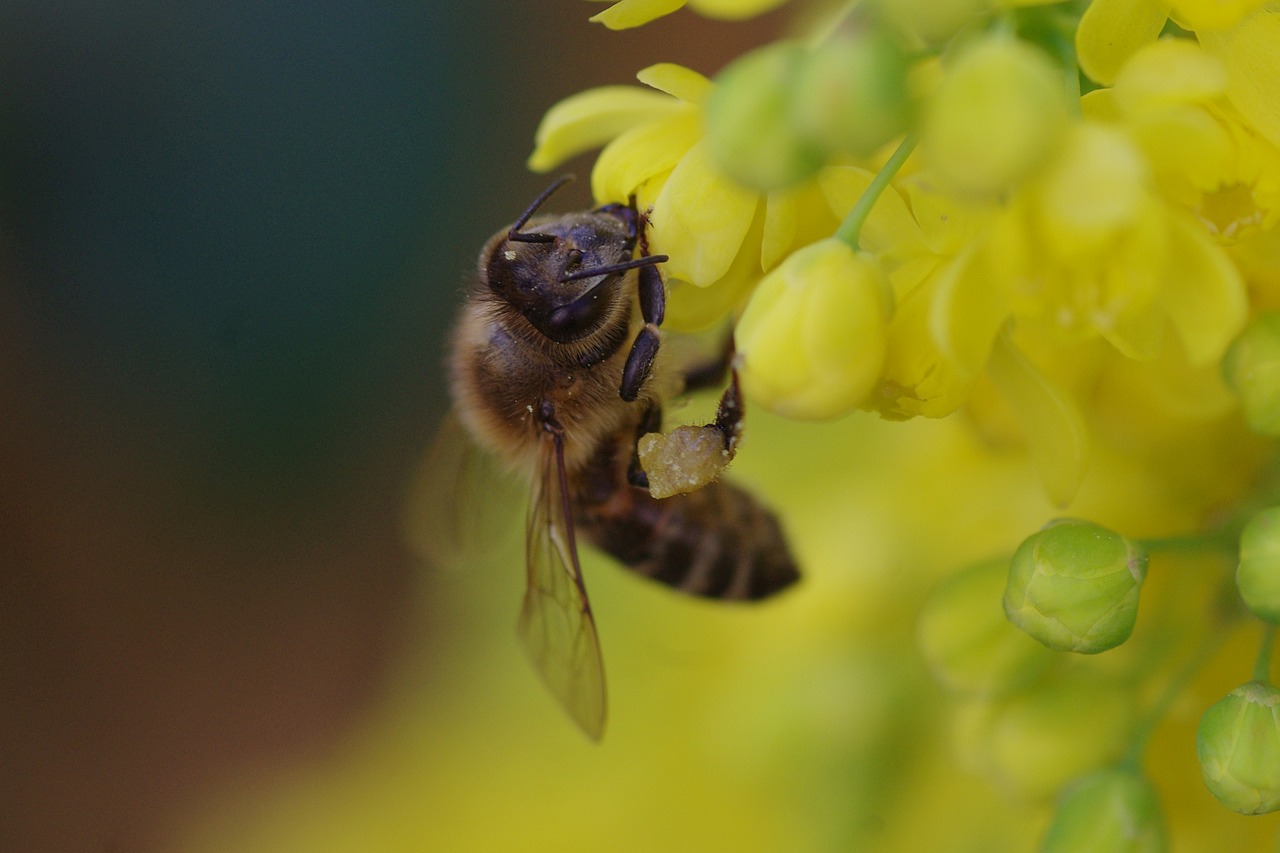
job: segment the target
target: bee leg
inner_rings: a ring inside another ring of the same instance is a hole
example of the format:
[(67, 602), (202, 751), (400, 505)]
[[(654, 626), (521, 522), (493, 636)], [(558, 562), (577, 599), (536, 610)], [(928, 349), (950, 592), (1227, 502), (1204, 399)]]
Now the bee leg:
[(683, 378), (683, 391), (688, 392), (698, 391), (722, 385), (727, 377), (735, 355), (735, 345), (731, 331), (725, 338), (720, 351), (716, 356), (695, 364), (685, 371)]
[(726, 454), (731, 459), (735, 453), (743, 430), (745, 410), (736, 369), (730, 369), (730, 381), (720, 399), (714, 421), (710, 424), (721, 433), (724, 441)]
[(625, 364), (619, 393), (623, 400), (629, 402), (634, 401), (651, 373), (661, 340), (660, 328), (665, 312), (665, 293), (661, 276), (655, 266), (651, 264), (638, 267), (638, 287), (640, 307), (645, 324), (634, 341)]
[(646, 434), (661, 432), (662, 424), (662, 407), (655, 402), (648, 406), (636, 430), (636, 444), (632, 444), (632, 451), (627, 473), (627, 480), (630, 485), (647, 490), (649, 486), (648, 475), (644, 470), (639, 459), (638, 446), (639, 439)]

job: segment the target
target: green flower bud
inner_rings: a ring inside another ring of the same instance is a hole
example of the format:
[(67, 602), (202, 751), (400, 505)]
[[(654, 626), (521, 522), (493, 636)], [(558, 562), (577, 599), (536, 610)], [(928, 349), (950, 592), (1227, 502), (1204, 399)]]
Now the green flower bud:
[(1239, 395), (1245, 420), (1251, 429), (1263, 435), (1280, 435), (1280, 312), (1273, 311), (1261, 314), (1253, 320), (1227, 351), (1223, 361), (1224, 378), (1230, 387)]
[(1257, 681), (1242, 685), (1209, 708), (1202, 716), (1197, 736), (1197, 752), (1205, 784), (1216, 798), (1229, 808), (1243, 814), (1261, 814), (1280, 809), (1280, 688)]
[(791, 106), (796, 75), (807, 55), (803, 47), (792, 43), (778, 42), (745, 54), (726, 67), (717, 77), (717, 84), (706, 104), (706, 136), (717, 165), (734, 180), (749, 187), (766, 190), (790, 186), (814, 174), (824, 163), (824, 153), (820, 146), (804, 136), (795, 123)]
[(817, 47), (800, 66), (795, 85), (793, 108), (796, 123), (803, 134), (831, 155), (868, 156), (904, 131), (908, 116), (908, 99), (906, 77), (907, 60), (901, 46), (881, 30), (871, 30), (844, 37), (830, 38)]
[(1259, 618), (1274, 624), (1280, 624), (1280, 507), (1273, 507), (1257, 513), (1243, 529), (1240, 539), (1240, 561), (1237, 571), (1236, 580), (1239, 591), (1246, 604)]
[(995, 35), (976, 40), (959, 55), (927, 103), (922, 118), (922, 145), (944, 184), (958, 191), (984, 195), (1003, 193), (1047, 161), (1066, 131), (1068, 112), (1061, 73), (1042, 51), (1016, 39)]
[(1030, 800), (1047, 799), (1071, 779), (1117, 760), (1129, 745), (1133, 724), (1133, 698), (1122, 685), (1078, 672), (1042, 680), (1033, 687), (1001, 699), (976, 701), (961, 708), (956, 734), (962, 757), (1009, 795)]
[(1053, 653), (1010, 624), (1003, 612), (1000, 603), (1008, 571), (1006, 558), (999, 558), (974, 565), (953, 575), (937, 587), (923, 607), (918, 625), (918, 637), (922, 652), (935, 676), (949, 688), (963, 692), (989, 696), (1005, 694), (1026, 686), (1040, 677), (1054, 658)]
[(1112, 531), (1087, 521), (1063, 519), (1051, 523), (1021, 543), (1012, 560), (1004, 600), (1005, 612), (1013, 623), (1052, 649), (1090, 654), (1105, 651), (1124, 642), (1130, 636), (1136, 620), (1139, 592), (1146, 573), (1147, 557), (1137, 544)]
[(1113, 768), (1089, 774), (1071, 785), (1065, 792), (1041, 846), (1041, 853), (1159, 853), (1168, 849), (1166, 828), (1154, 789), (1144, 777), (1132, 771)]

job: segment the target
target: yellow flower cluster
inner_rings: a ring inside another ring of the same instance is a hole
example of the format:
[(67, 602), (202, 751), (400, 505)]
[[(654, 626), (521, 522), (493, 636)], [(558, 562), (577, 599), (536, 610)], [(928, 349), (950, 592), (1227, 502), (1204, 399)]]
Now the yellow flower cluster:
[[(1205, 547), (1233, 561), (1247, 515), (1280, 495), (1230, 491), (1274, 452), (1259, 436), (1280, 436), (1280, 5), (1249, 0), (1096, 0), (1076, 3), (1008, 0), (870, 0), (847, 5), (806, 38), (765, 45), (731, 63), (712, 80), (679, 65), (654, 65), (637, 74), (645, 86), (590, 89), (551, 108), (539, 129), (530, 167), (547, 171), (573, 155), (602, 146), (591, 178), (600, 203), (634, 198), (651, 213), (650, 246), (668, 256), (669, 326), (682, 331), (732, 323), (747, 401), (793, 419), (827, 419), (860, 409), (893, 421), (959, 415), (988, 443), (1024, 446), (1053, 505), (1076, 502), (1094, 459), (1108, 460), (1102, 479), (1148, 476), (1151, 493), (1172, 482), (1199, 494), (1187, 506), (1226, 501), (1220, 522), (1172, 539), (1133, 541), (1089, 521), (1046, 528), (1008, 571), (986, 562), (946, 586), (921, 620), (925, 657), (944, 683), (973, 699), (961, 728), (995, 746), (983, 761), (1021, 793), (1045, 797), (1079, 776), (1047, 841), (1055, 850), (1094, 825), (1089, 811), (1116, 792), (1110, 826), (1138, 820), (1154, 850), (1165, 844), (1157, 794), (1138, 769), (1144, 743), (1171, 699), (1161, 699), (1145, 717), (1134, 709), (1144, 685), (1141, 660), (1166, 659), (1137, 616), (1144, 585), (1147, 552), (1159, 567), (1170, 549)], [(1217, 714), (1201, 726), (1200, 748), (1207, 787), (1239, 812), (1280, 801), (1280, 772), (1240, 782), (1240, 764), (1219, 758), (1231, 715)], [(1134, 682), (1121, 690), (1080, 670), (1057, 671), (1019, 629), (1067, 655), (1116, 651)], [(1061, 765), (1027, 772), (1018, 751), (1042, 748), (1053, 729), (1096, 733), (1088, 750), (1053, 739)], [(1268, 542), (1245, 575), (1250, 591), (1280, 589), (1280, 566)], [(681, 4), (635, 1), (611, 6), (612, 26), (633, 25)], [(1209, 619), (1187, 627), (1187, 642), (1211, 644), (1222, 626)], [(1004, 612), (975, 609), (1004, 579)], [(1269, 600), (1252, 611), (1265, 622), (1275, 615)], [(1243, 807), (1229, 793), (1243, 790), (1253, 798)], [(773, 4), (740, 4), (743, 14)], [(1215, 481), (1214, 464), (1233, 473)]]
[[(1246, 322), (1250, 303), (1273, 302), (1280, 179), (1280, 22), (1273, 4), (1208, 2), (1167, 4), (1098, 0), (1077, 21), (1066, 16), (1034, 18), (1057, 36), (1045, 45), (1015, 32), (1019, 17), (1006, 10), (986, 32), (972, 32), (989, 4), (967, 3), (955, 23), (965, 27), (939, 58), (916, 58), (905, 70), (881, 47), (918, 37), (891, 28), (892, 14), (856, 16), (829, 26), (811, 45), (769, 45), (729, 66), (714, 83), (687, 68), (658, 64), (637, 75), (652, 91), (623, 86), (589, 90), (552, 107), (539, 130), (530, 166), (543, 171), (580, 152), (603, 144), (591, 181), (598, 201), (625, 201), (631, 194), (652, 211), (652, 246), (670, 256), (671, 326), (691, 330), (739, 316), (748, 325), (738, 341), (748, 399), (795, 418), (825, 418), (861, 407), (894, 419), (942, 416), (996, 396), (1025, 429), (1052, 498), (1066, 504), (1085, 472), (1091, 426), (1080, 410), (1082, 397), (1115, 360), (1178, 366), (1201, 384)], [(888, 282), (888, 299), (850, 313), (845, 290), (812, 288), (790, 255), (832, 237), (862, 198), (870, 208), (841, 237)], [(869, 154), (865, 137), (840, 152), (826, 124), (823, 145), (816, 144), (812, 116), (836, 112), (877, 86), (897, 96), (891, 107), (863, 109), (864, 122), (880, 128), (879, 154)], [(920, 147), (890, 175), (881, 169), (908, 113)], [(1080, 96), (1080, 67), (1099, 87)], [(1173, 22), (1196, 31), (1158, 38)], [(855, 61), (878, 49), (879, 69)], [(833, 42), (853, 59), (829, 60)], [(1215, 412), (1222, 400), (1209, 394), (1204, 414)], [(825, 316), (821, 324), (796, 323), (805, 314)], [(1080, 66), (1067, 62), (1073, 35)], [(887, 180), (870, 190), (878, 169)], [(850, 84), (849, 69), (866, 72)]]

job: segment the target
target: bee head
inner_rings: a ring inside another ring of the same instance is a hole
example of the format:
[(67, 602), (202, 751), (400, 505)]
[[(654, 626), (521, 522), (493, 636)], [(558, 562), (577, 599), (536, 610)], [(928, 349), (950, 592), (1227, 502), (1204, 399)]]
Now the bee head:
[(479, 262), (481, 277), (491, 292), (523, 315), (541, 334), (558, 343), (570, 343), (588, 337), (614, 318), (630, 297), (621, 286), (626, 270), (666, 260), (664, 256), (631, 258), (636, 242), (636, 216), (633, 208), (613, 204), (595, 211), (531, 218), (533, 213), (549, 194), (569, 179), (563, 178), (547, 189), (511, 227), (494, 235), (486, 245)]

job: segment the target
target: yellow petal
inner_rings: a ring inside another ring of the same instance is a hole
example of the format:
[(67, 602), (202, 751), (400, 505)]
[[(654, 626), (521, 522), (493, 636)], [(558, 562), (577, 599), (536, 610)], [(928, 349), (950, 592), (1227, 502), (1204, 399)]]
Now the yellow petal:
[(1172, 9), (1171, 16), (1185, 29), (1201, 34), (1207, 31), (1225, 29), (1234, 25), (1244, 16), (1265, 4), (1268, 0), (1172, 0)]
[(1123, 120), (1122, 114), (1111, 89), (1106, 88), (1102, 89), (1096, 89), (1082, 96), (1080, 103), (1081, 107), (1081, 114), (1083, 118), (1101, 123), (1117, 123)]
[(996, 334), (1010, 314), (1010, 301), (1006, 290), (993, 277), (984, 262), (980, 244), (969, 245), (939, 273), (929, 319), (930, 331), (941, 352), (955, 363), (965, 377), (978, 372), (985, 366)]
[(972, 376), (962, 376), (953, 362), (941, 353), (929, 329), (931, 304), (935, 297), (938, 275), (926, 276), (922, 283), (897, 304), (890, 327), (885, 361), (880, 382), (875, 394), (869, 401), (869, 406), (888, 419), (899, 420), (919, 415), (934, 418), (942, 417), (958, 409), (967, 400), (973, 380)]
[(651, 241), (656, 250), (671, 255), (665, 267), (668, 275), (701, 286), (709, 285), (724, 276), (742, 246), (757, 206), (758, 196), (736, 185), (722, 175), (711, 160), (704, 140), (692, 147), (675, 168), (655, 201), (651, 219)]
[(1179, 106), (1130, 122), (1131, 133), (1142, 148), (1152, 169), (1156, 181), (1165, 197), (1185, 207), (1195, 209), (1201, 202), (1202, 194), (1215, 192), (1223, 187), (1223, 176), (1234, 172), (1238, 155), (1237, 148), (1227, 129), (1208, 112), (1200, 107)]
[(920, 239), (930, 252), (944, 256), (953, 256), (977, 236), (981, 227), (989, 217), (983, 208), (975, 206), (964, 206), (954, 194), (942, 192), (935, 182), (913, 176), (900, 182), (910, 206), (911, 213), (919, 228)]
[(685, 5), (686, 0), (621, 0), (605, 10), (591, 17), (590, 21), (602, 24), (613, 31), (637, 27), (673, 12)]
[(1075, 405), (1024, 356), (1014, 347), (1006, 334), (1001, 334), (993, 348), (990, 363), (990, 375), (1018, 418), (1048, 497), (1059, 507), (1067, 505), (1076, 494), (1087, 467), (1089, 451), (1089, 439), (1082, 419)]
[(658, 63), (640, 70), (636, 75), (638, 80), (648, 86), (692, 104), (701, 104), (709, 94), (713, 85), (706, 77), (691, 69), (674, 63)]
[(623, 202), (645, 181), (663, 172), (671, 170), (700, 137), (700, 121), (697, 111), (686, 106), (677, 112), (654, 121), (643, 123), (619, 135), (602, 150), (592, 170), (592, 189), (594, 198), (601, 203), (612, 201)]
[(1165, 319), (1160, 311), (1136, 311), (1121, 315), (1109, 324), (1099, 327), (1099, 333), (1123, 355), (1128, 358), (1140, 361), (1150, 361), (1156, 358), (1161, 351), (1164, 340)]
[(1198, 366), (1218, 359), (1243, 326), (1248, 308), (1246, 293), (1242, 278), (1225, 251), (1211, 239), (1197, 223), (1184, 216), (1175, 214), (1170, 217), (1169, 225), (1173, 237), (1170, 241), (1169, 273), (1161, 291), (1162, 302), (1183, 342), (1189, 363)]
[(1169, 14), (1169, 5), (1159, 0), (1093, 0), (1082, 16), (1076, 34), (1076, 50), (1080, 67), (1090, 78), (1104, 85), (1112, 84), (1126, 60), (1142, 46), (1156, 39), (1164, 26)]
[(796, 232), (799, 201), (798, 194), (791, 190), (769, 192), (766, 197), (766, 208), (764, 229), (762, 236), (760, 264), (763, 270), (769, 271), (788, 254), (793, 244)]
[(767, 12), (782, 5), (787, 0), (689, 0), (690, 7), (705, 17), (724, 20), (744, 20)]
[(1254, 128), (1275, 145), (1280, 145), (1280, 4), (1271, 3), (1267, 8), (1256, 11), (1227, 31), (1198, 33), (1201, 44), (1226, 67), (1228, 76), (1228, 96), (1237, 109)]
[(571, 96), (554, 105), (544, 116), (535, 134), (535, 149), (528, 162), (529, 169), (541, 172), (549, 170), (573, 156), (602, 145), (623, 132), (642, 122), (668, 114), (680, 108), (680, 103), (672, 98), (635, 86), (607, 86), (590, 89)]
[(1180, 38), (1166, 38), (1153, 43), (1136, 52), (1120, 71), (1113, 88), (1119, 106), (1128, 114), (1134, 115), (1174, 105), (1209, 101), (1221, 95), (1227, 88), (1227, 72), (1221, 62), (1194, 42)]
[(1044, 241), (1058, 259), (1067, 260), (1104, 251), (1117, 231), (1132, 224), (1145, 209), (1148, 197), (1148, 169), (1140, 151), (1120, 132), (1092, 122), (1076, 126), (1065, 142), (1063, 151), (1044, 176), (1040, 186), (1040, 213)]
[[(668, 278), (668, 296), (664, 328), (685, 332), (694, 332), (706, 329), (739, 313), (752, 288), (760, 279), (762, 273), (758, 261), (758, 255), (745, 249), (737, 254), (725, 275), (708, 286), (698, 287), (678, 279)], [(744, 248), (758, 244), (765, 227), (766, 214), (760, 202), (744, 242)]]

